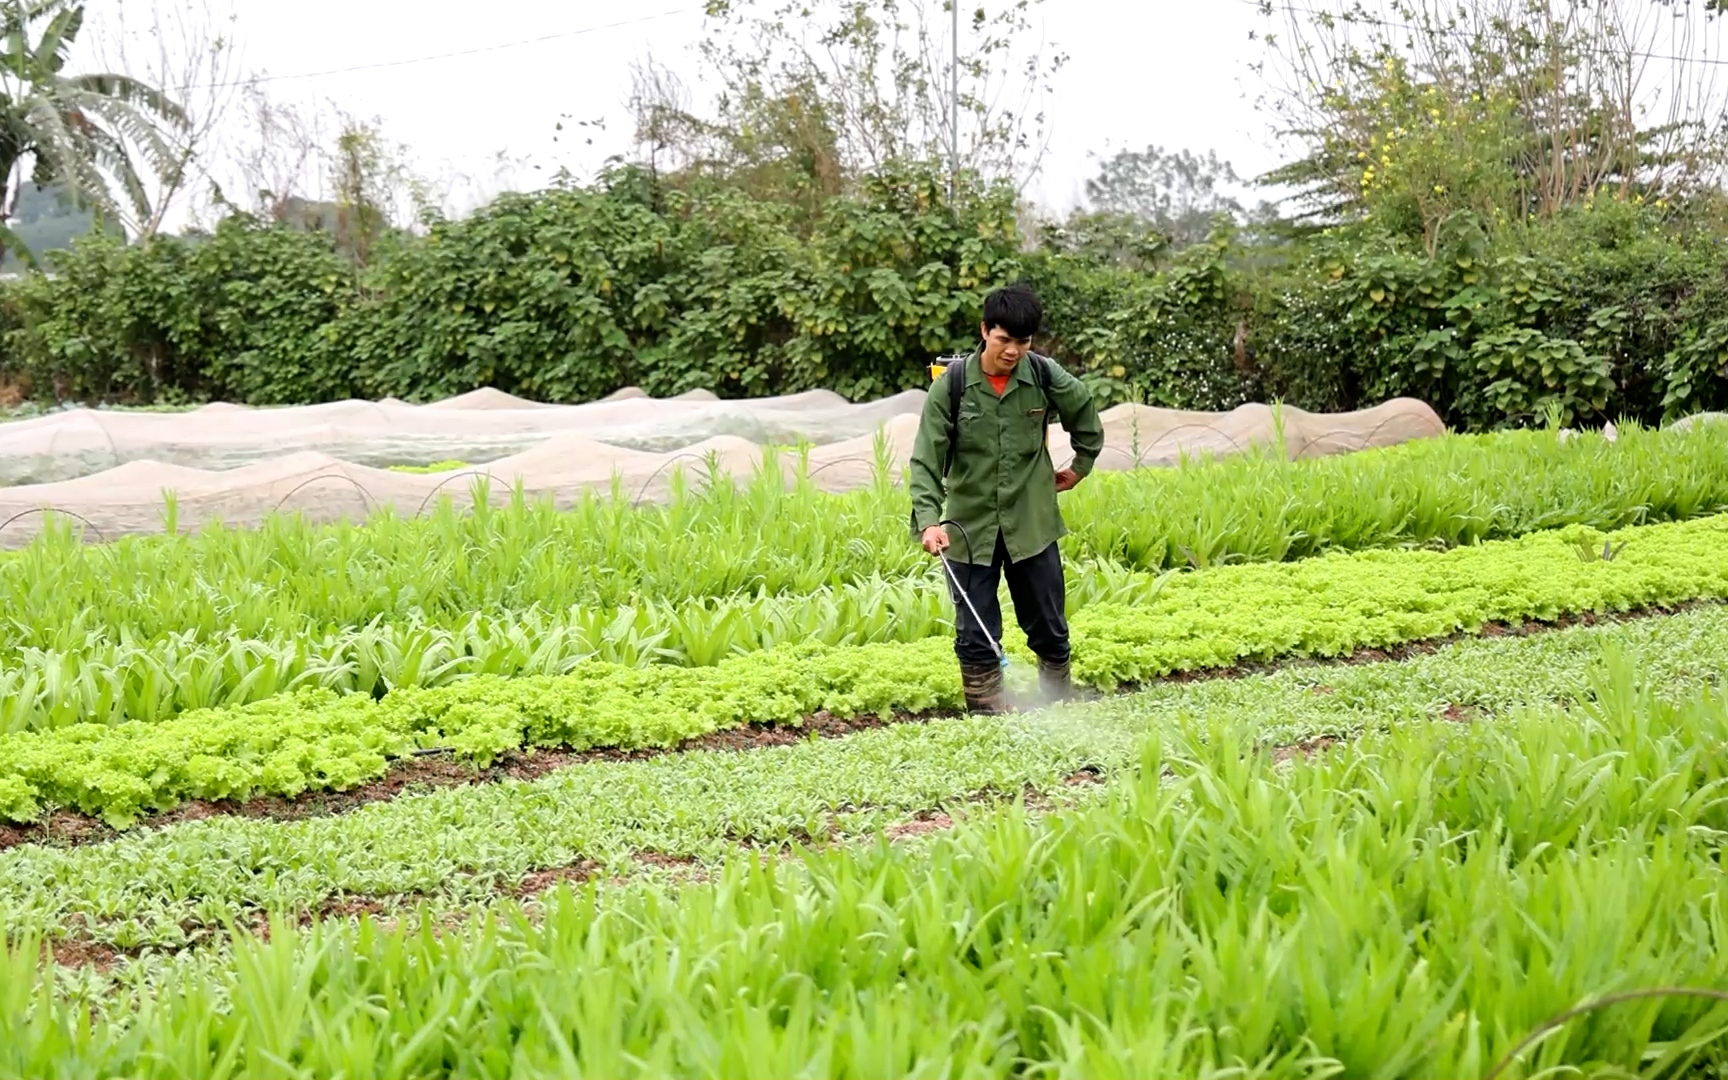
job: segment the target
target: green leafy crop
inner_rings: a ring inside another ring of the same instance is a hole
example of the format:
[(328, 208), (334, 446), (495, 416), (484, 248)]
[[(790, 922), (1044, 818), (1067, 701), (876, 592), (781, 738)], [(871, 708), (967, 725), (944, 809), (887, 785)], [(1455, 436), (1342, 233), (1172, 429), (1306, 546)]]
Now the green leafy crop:
[[(48, 805), (71, 806), (121, 825), (189, 798), (215, 799), (349, 787), (383, 773), (390, 758), (441, 745), (482, 762), (521, 746), (664, 747), (695, 736), (748, 723), (794, 724), (820, 709), (844, 717), (957, 707), (961, 691), (948, 642), (933, 638), (913, 643), (833, 647), (805, 643), (737, 656), (708, 667), (631, 667), (590, 660), (561, 675), (506, 679), (484, 675), (436, 689), (402, 689), (381, 699), (308, 690), (241, 707), (195, 711), (153, 724), (83, 725), (0, 736), (0, 774), (1, 816), (27, 821)], [(1287, 656), (1323, 657), (1474, 631), (1491, 621), (1543, 620), (1728, 597), (1728, 517), (1625, 529), (1613, 537), (1622, 552), (1610, 561), (1585, 562), (1576, 556), (1578, 542), (1607, 540), (1582, 526), (1445, 552), (1369, 552), (1281, 564), (1227, 567), (1169, 579), (1150, 601), (1133, 606), (1099, 602), (1074, 619), (1077, 679), (1103, 689), (1169, 674)]]
[[(560, 889), (527, 913), (506, 902), (463, 924), (323, 923), (301, 930), (285, 915), (201, 964), (182, 966), (154, 989), (96, 1010), (58, 1000), (45, 983), (37, 938), (6, 944), (0, 990), (0, 1052), (9, 1071), (28, 1076), (84, 1072), (208, 1076), (569, 1074), (618, 1076), (995, 1075), (1021, 1067), (1062, 1075), (1216, 1077), (1314, 1075), (1481, 1076), (1546, 1019), (1617, 990), (1676, 985), (1719, 987), (1728, 976), (1720, 937), (1723, 745), (1728, 706), (1719, 688), (1668, 697), (1609, 654), (1562, 707), (1536, 705), (1484, 724), (1415, 723), (1285, 764), (1257, 747), (1257, 727), (1223, 719), (1161, 730), (1142, 745), (1137, 771), (1093, 803), (1036, 818), (1017, 805), (979, 812), (931, 843), (833, 847), (789, 861), (737, 855), (701, 884)], [(1518, 1062), (1513, 1074), (1719, 1066), (1724, 1008), (1711, 1000), (1679, 999), (1609, 1008), (1573, 1021)]]

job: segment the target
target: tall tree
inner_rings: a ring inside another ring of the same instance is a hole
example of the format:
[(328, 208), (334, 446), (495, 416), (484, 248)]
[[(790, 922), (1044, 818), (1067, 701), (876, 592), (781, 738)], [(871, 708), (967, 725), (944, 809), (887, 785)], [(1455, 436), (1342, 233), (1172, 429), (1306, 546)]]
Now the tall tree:
[(794, 202), (818, 200), (849, 178), (904, 161), (946, 162), (956, 158), (962, 171), (1025, 185), (1039, 170), (1049, 135), (1043, 108), (1065, 56), (1039, 39), (1034, 13), (1043, 0), (1024, 0), (960, 10), (958, 58), (952, 36), (955, 0), (707, 0), (710, 34), (698, 47), (705, 77), (714, 81), (713, 108), (702, 115), (691, 109), (684, 89), (652, 65), (640, 72), (632, 102), (644, 151), (674, 171), (687, 167), (725, 174), (769, 194), (776, 184), (790, 185)]
[[(118, 218), (122, 202), (138, 220), (151, 218), (150, 198), (139, 170), (140, 159), (159, 174), (173, 170), (177, 157), (163, 130), (187, 123), (183, 109), (166, 94), (128, 75), (113, 73), (69, 74), (67, 62), (85, 22), (85, 6), (68, 0), (2, 0), (0, 10), (0, 174), (8, 218), (25, 181), (44, 187), (56, 185), (100, 214)], [(10, 228), (0, 224), (0, 248), (27, 252)]]
[(1486, 226), (1548, 216), (1603, 193), (1650, 198), (1708, 189), (1720, 182), (1725, 117), (1710, 17), (1687, 0), (1259, 0), (1265, 16), (1270, 105), (1304, 156), (1270, 179), (1303, 186), (1313, 211), (1326, 220), (1368, 215), (1434, 243), (1444, 224), (1461, 215)]
[(1223, 214), (1242, 222), (1247, 216), (1244, 206), (1229, 190), (1243, 183), (1229, 163), (1210, 152), (1203, 156), (1187, 150), (1168, 152), (1155, 145), (1139, 151), (1124, 150), (1105, 160), (1098, 174), (1086, 183), (1087, 201), (1100, 213), (1124, 216), (1155, 228), (1167, 236), (1173, 248), (1182, 248), (1205, 240), (1217, 215)]
[(183, 122), (157, 125), (157, 130), (170, 151), (169, 166), (143, 176), (150, 198), (149, 216), (140, 217), (123, 205), (122, 222), (129, 233), (142, 239), (160, 231), (166, 218), (179, 207), (191, 219), (198, 218), (214, 181), (211, 168), (223, 148), (218, 145), (228, 115), (246, 81), (241, 76), (241, 56), (236, 33), (238, 0), (115, 0), (106, 9), (94, 8), (95, 49), (85, 53), (93, 65), (127, 73), (169, 96), (185, 113)]

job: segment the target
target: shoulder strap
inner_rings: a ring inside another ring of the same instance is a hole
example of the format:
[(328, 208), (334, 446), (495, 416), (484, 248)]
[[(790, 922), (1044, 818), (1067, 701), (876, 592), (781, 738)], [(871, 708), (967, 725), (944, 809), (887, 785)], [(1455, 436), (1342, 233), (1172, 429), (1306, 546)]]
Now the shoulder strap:
[(970, 358), (963, 357), (948, 365), (945, 374), (948, 382), (949, 396), (949, 421), (947, 458), (944, 468), (944, 477), (952, 470), (959, 434), (958, 421), (966, 378), (966, 368)]
[(1047, 359), (1039, 354), (1029, 352), (1028, 357), (1031, 362), (1037, 383), (1043, 393), (1048, 396), (1051, 385), (1051, 375)]
[(1032, 363), (1036, 380), (1042, 393), (1046, 400), (1046, 406), (1043, 422), (1046, 432), (1051, 421), (1051, 414), (1054, 409), (1054, 404), (1050, 398), (1052, 379), (1050, 368), (1050, 362), (1044, 357), (1035, 353), (1029, 353), (1028, 358)]

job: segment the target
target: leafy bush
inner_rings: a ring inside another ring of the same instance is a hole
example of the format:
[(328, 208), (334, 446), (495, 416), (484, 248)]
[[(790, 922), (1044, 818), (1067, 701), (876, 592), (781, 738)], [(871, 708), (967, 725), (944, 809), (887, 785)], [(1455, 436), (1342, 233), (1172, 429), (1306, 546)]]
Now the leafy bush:
[(9, 334), (6, 375), (29, 384), (35, 394), (59, 399), (158, 402), (225, 398), (263, 405), (338, 398), (352, 392), (348, 374), (330, 350), (331, 332), (354, 285), (352, 269), (323, 234), (293, 231), (236, 215), (225, 220), (211, 237), (186, 239), (162, 236), (128, 247), (106, 233), (96, 233), (51, 256), (55, 276), (29, 275), (14, 294), (20, 325)]
[(1314, 235), (1271, 252), (1226, 233), (1149, 274), (1138, 267), (1116, 236), (1090, 236), (1083, 245), (1039, 253), (1032, 272), (1051, 300), (1052, 347), (1108, 397), (1199, 408), (1225, 408), (1259, 396), (1322, 411), (1362, 408), (1401, 395), (1427, 400), (1457, 429), (1536, 425), (1552, 415), (1567, 423), (1633, 418), (1652, 423), (1692, 411), (1728, 406), (1728, 326), (1717, 315), (1728, 301), (1728, 264), (1714, 229), (1694, 227), (1673, 209), (1605, 199), (1518, 230), (1454, 229), (1432, 255), (1419, 240), (1363, 223)]
[[(1228, 264), (1234, 241), (1230, 233), (1215, 233), (1205, 242), (1187, 247), (1159, 269), (1148, 271), (1118, 262), (1125, 247), (1134, 262), (1145, 259), (1149, 244), (1107, 230), (1086, 236), (1077, 250), (1054, 246), (1031, 264), (1031, 278), (1049, 309), (1047, 348), (1089, 381), (1104, 403), (1125, 400), (1165, 407), (1218, 411), (1238, 405), (1249, 391), (1233, 361), (1233, 343), (1243, 283)], [(1105, 257), (1097, 245), (1104, 245), (1114, 258)]]
[(54, 260), (55, 277), (32, 276), (16, 293), (22, 326), (11, 334), (5, 372), (44, 398), (132, 402), (221, 398), (257, 404), (328, 400), (358, 394), (428, 400), (488, 385), (548, 401), (586, 401), (634, 383), (659, 396), (705, 387), (727, 396), (783, 394), (822, 386), (859, 399), (883, 396), (924, 382), (923, 360), (975, 337), (976, 314), (987, 288), (1016, 274), (1019, 243), (1011, 190), (970, 187), (952, 208), (936, 171), (909, 167), (866, 178), (856, 195), (834, 198), (807, 231), (788, 207), (726, 189), (664, 190), (633, 169), (616, 170), (595, 187), (506, 195), (467, 220), (438, 222), (424, 238), (396, 237), (367, 268), (355, 269), (326, 235), (230, 217), (207, 239), (157, 238), (133, 247), (95, 235)]
[(158, 238), (134, 247), (94, 235), (55, 259), (55, 278), (33, 275), (9, 291), (0, 322), (9, 346), (0, 374), (47, 399), (171, 402), (224, 398), (262, 405), (360, 396), (431, 400), (487, 385), (546, 401), (588, 401), (632, 383), (662, 397), (701, 387), (726, 396), (764, 396), (824, 387), (861, 400), (923, 385), (925, 359), (975, 340), (977, 311), (988, 288), (1025, 277), (1046, 297), (1046, 349), (1091, 383), (1099, 399), (1214, 411), (1275, 397), (1314, 411), (1352, 410), (1402, 395), (1428, 400), (1457, 429), (1665, 417), (1728, 404), (1728, 262), (1715, 239), (1722, 230), (1686, 209), (1604, 199), (1516, 229), (1475, 227), (1466, 215), (1429, 240), (1393, 232), (1372, 221), (1278, 243), (1226, 227), (1173, 255), (1160, 235), (1119, 216), (1078, 215), (1024, 251), (1011, 189), (968, 185), (951, 205), (939, 169), (903, 165), (866, 177), (815, 215), (712, 182), (670, 187), (631, 167), (610, 172), (596, 185), (505, 196), (466, 220), (436, 222), (425, 237), (396, 236), (358, 269), (326, 236), (232, 217), (207, 238)]

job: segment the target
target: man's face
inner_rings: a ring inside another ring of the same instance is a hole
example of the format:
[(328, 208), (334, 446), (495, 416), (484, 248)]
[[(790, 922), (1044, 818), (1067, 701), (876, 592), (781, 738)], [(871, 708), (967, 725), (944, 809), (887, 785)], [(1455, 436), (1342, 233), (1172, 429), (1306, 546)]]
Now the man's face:
[(1001, 327), (990, 328), (980, 325), (984, 340), (983, 357), (986, 364), (1001, 370), (1011, 370), (1030, 349), (1030, 339), (1015, 338)]

